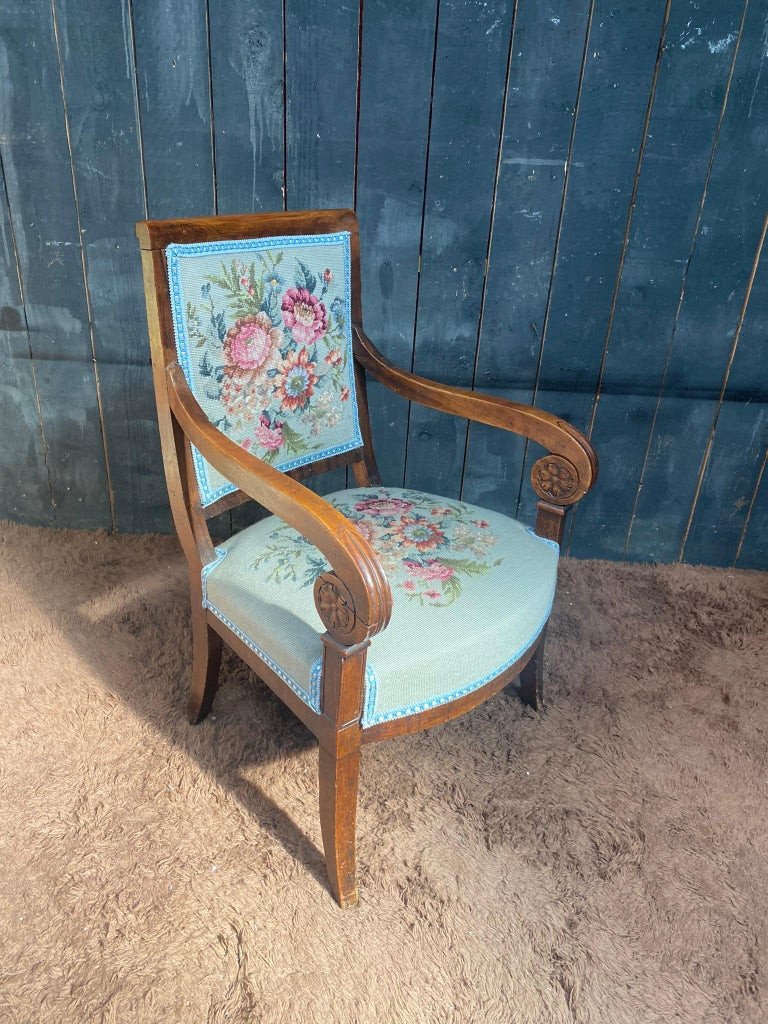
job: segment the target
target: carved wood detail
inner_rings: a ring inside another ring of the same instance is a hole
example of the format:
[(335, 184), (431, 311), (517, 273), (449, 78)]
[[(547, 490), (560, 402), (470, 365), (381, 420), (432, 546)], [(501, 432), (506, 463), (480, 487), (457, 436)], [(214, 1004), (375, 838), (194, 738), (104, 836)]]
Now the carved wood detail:
[(315, 580), (314, 593), (316, 609), (326, 629), (336, 641), (345, 646), (349, 646), (362, 642), (371, 634), (371, 628), (357, 614), (353, 597), (350, 591), (335, 573), (323, 573)]
[(537, 461), (532, 468), (531, 479), (535, 491), (541, 498), (559, 505), (570, 504), (578, 500), (582, 493), (579, 484), (579, 475), (577, 469), (568, 459), (556, 454), (548, 454)]

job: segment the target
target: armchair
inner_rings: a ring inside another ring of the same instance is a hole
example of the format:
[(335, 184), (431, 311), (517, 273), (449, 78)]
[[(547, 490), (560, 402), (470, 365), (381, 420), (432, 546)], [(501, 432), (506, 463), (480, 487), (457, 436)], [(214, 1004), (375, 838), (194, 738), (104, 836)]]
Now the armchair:
[[(358, 225), (352, 210), (330, 210), (140, 222), (137, 226), (142, 258), (154, 380), (163, 457), (174, 523), (189, 567), (193, 645), (189, 719), (197, 723), (209, 712), (217, 689), (222, 641), (234, 649), (309, 728), (319, 740), (319, 800), (322, 838), (331, 890), (341, 907), (357, 903), (355, 824), (361, 751), (364, 744), (415, 732), (466, 713), (520, 676), (520, 697), (536, 708), (543, 700), (542, 653), (566, 512), (595, 482), (598, 462), (588, 441), (573, 427), (544, 411), (424, 379), (393, 366), (374, 346), (362, 328)], [(531, 438), (549, 450), (533, 467), (532, 483), (539, 500), (535, 532), (500, 514), (420, 492), (381, 486), (371, 435), (366, 392), (366, 373), (411, 401)], [(214, 547), (207, 519), (251, 499), (273, 514)], [(322, 498), (300, 483), (302, 477), (348, 466), (357, 486)]]

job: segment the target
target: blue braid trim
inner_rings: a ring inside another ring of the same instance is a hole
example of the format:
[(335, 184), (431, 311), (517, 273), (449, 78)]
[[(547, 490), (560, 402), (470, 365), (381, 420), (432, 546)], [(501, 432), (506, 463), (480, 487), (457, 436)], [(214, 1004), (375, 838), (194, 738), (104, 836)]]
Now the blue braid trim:
[(362, 722), (364, 727), (412, 715), (448, 703), (476, 690), (492, 680), (514, 664), (530, 647), (540, 635), (550, 617), (553, 602), (550, 602), (549, 609), (537, 628), (533, 636), (498, 667), (481, 678), (449, 693), (440, 695), (425, 701), (401, 707), (387, 712), (375, 713), (376, 695), (376, 686), (368, 687)]
[(558, 542), (541, 536), (536, 533), (534, 528), (530, 526), (525, 527), (526, 532), (536, 539), (536, 540), (553, 549), (559, 553), (560, 551), (560, 546)]

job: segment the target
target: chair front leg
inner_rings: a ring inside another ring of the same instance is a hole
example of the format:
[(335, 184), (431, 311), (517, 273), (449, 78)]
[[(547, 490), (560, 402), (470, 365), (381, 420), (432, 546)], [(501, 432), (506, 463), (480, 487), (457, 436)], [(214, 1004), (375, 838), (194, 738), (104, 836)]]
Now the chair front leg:
[(326, 727), (320, 733), (319, 774), (319, 806), (322, 838), (330, 886), (334, 896), (341, 907), (356, 906), (358, 899), (356, 872), (356, 815), (362, 739), (361, 714), (367, 649), (369, 641), (350, 646), (341, 644), (327, 632), (323, 637), (324, 648), (321, 705)]
[(358, 900), (356, 869), (356, 816), (361, 749), (359, 744), (346, 754), (341, 754), (336, 750), (329, 750), (321, 745), (319, 757), (319, 801), (321, 829), (327, 870), (330, 884), (334, 896), (341, 908), (356, 906)]
[(205, 609), (200, 605), (195, 608), (193, 595), (192, 629), (193, 637), (193, 655), (192, 680), (187, 709), (188, 720), (193, 724), (197, 724), (205, 718), (210, 711), (218, 685), (222, 651), (222, 639), (207, 623)]

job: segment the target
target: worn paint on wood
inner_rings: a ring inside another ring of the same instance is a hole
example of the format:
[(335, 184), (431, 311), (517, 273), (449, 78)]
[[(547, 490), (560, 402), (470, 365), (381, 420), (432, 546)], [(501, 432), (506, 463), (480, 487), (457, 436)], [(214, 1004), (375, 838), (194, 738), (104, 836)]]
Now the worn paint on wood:
[[(439, 10), (432, 110), (413, 368), (418, 373), (463, 386), (472, 384), (499, 148), (499, 139), (513, 23), (513, 2), (489, 4), (480, 0), (442, 0)], [(460, 493), (467, 429), (467, 422), (414, 405), (411, 411), (406, 462), (406, 484), (454, 498)]]
[[(698, 233), (685, 283), (685, 290), (671, 346), (664, 387), (626, 552), (635, 557), (662, 561), (679, 559), (704, 462), (724, 376), (733, 349), (746, 290), (761, 235), (768, 198), (768, 177), (765, 173), (765, 132), (761, 127), (768, 117), (768, 75), (763, 74), (766, 46), (764, 33), (768, 14), (758, 5), (748, 7)], [(667, 453), (675, 452), (675, 473), (670, 475)], [(720, 40), (709, 38), (716, 47)]]
[[(142, 530), (170, 528), (156, 431), (133, 221), (139, 218), (356, 204), (360, 216), (366, 329), (391, 359), (426, 375), (551, 408), (590, 430), (603, 464), (598, 486), (571, 518), (570, 551), (584, 555), (768, 566), (766, 256), (755, 264), (768, 195), (764, 171), (768, 42), (768, 10), (755, 0), (682, 0), (650, 5), (634, 0), (533, 3), (529, 0), (440, 0), (333, 4), (328, 0), (162, 0), (0, 0), (0, 151), (4, 181), (0, 247), (0, 513), (27, 522)], [(382, 477), (530, 517), (529, 467), (535, 453), (513, 436), (414, 408), (374, 385), (370, 398)], [(219, 524), (221, 534), (251, 522), (254, 510), (238, 509)], [(344, 486), (343, 472), (318, 481), (323, 491)]]
[(592, 440), (612, 470), (602, 475), (591, 499), (576, 513), (571, 549), (577, 556), (623, 558), (650, 435), (698, 221), (742, 15), (741, 5), (723, 4), (718, 0), (687, 0), (671, 8), (640, 171), (634, 212), (608, 337), (604, 369), (594, 412)]
[(135, 239), (130, 222), (145, 213), (143, 179), (137, 127), (132, 25), (122, 0), (55, 0), (67, 114), (87, 282), (87, 298), (99, 375), (102, 417), (110, 469), (115, 529), (126, 531), (167, 530), (171, 527), (152, 393), (152, 381), (144, 315), (144, 300), (140, 265), (136, 262)]
[[(644, 0), (623, 4), (620, 17), (614, 5), (596, 0), (588, 43), (557, 254), (542, 337), (541, 353), (534, 395), (535, 403), (570, 421), (581, 430), (587, 429), (592, 402), (599, 379), (617, 277), (625, 245), (627, 226), (644, 137), (649, 98), (655, 80), (657, 53), (665, 35), (664, 5), (655, 5), (652, 14)], [(532, 464), (542, 453), (529, 445), (524, 466), (519, 515), (532, 523), (535, 513), (535, 496), (527, 483)]]
[[(580, 76), (592, 5), (586, 0), (555, 5), (521, 4), (516, 13), (498, 184), (496, 189), (488, 272), (475, 375), (475, 387), (514, 401), (530, 402), (534, 388), (557, 239), (579, 89)], [(463, 483), (464, 499), (508, 513), (517, 509), (525, 441), (481, 425), (471, 425)]]
[(17, 270), (17, 257), (3, 176), (0, 209), (0, 249), (2, 256), (0, 267), (0, 371), (2, 383), (2, 400), (0, 404), (0, 515), (20, 522), (53, 525), (53, 506), (33, 363), (29, 356), (29, 337)]
[[(400, 366), (411, 367), (413, 356), (413, 333), (417, 292), (437, 10), (436, 1), (413, 0), (395, 7), (387, 0), (368, 0), (364, 7), (362, 45), (362, 71), (358, 143), (357, 210), (360, 217), (363, 303), (366, 331), (384, 353)], [(385, 483), (402, 486), (408, 427), (408, 403), (373, 381), (369, 386), (369, 401), (379, 469)], [(393, 65), (402, 71), (393, 76)]]
[(132, 4), (143, 162), (149, 216), (154, 218), (205, 215), (215, 212), (213, 133), (212, 129), (208, 29), (206, 0), (164, 0), (159, 4), (151, 0), (133, 0)]
[(43, 0), (20, 5), (10, 0), (0, 3), (0, 123), (0, 147), (24, 297), (27, 324), (48, 451), (48, 463), (57, 526), (109, 527), (112, 522), (88, 310), (85, 296), (81, 244), (51, 3)]
[(284, 205), (283, 40), (283, 6), (281, 0), (215, 0), (209, 3), (212, 95), (214, 112), (216, 181), (219, 213), (281, 210)]
[(736, 559), (742, 536), (746, 528), (764, 452), (768, 443), (768, 289), (768, 245), (763, 237), (760, 257), (748, 299), (735, 353), (725, 383), (700, 491), (683, 553), (687, 561), (719, 565), (732, 565)]

